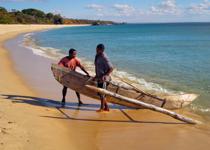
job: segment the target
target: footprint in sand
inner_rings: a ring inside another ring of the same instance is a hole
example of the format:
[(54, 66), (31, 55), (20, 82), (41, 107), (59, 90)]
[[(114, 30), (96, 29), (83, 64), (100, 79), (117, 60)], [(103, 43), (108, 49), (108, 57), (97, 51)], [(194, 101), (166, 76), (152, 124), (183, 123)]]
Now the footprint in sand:
[(7, 128), (1, 128), (0, 131), (0, 133), (5, 134), (7, 134), (6, 129)]

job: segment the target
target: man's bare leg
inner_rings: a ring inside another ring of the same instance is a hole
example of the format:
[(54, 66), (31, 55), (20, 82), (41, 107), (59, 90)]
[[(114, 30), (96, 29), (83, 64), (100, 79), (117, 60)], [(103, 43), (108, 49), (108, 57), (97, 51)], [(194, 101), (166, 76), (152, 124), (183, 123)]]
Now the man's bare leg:
[(104, 103), (103, 100), (104, 102), (103, 97), (104, 96), (100, 95), (101, 105), (100, 104), (100, 109), (95, 112), (102, 112), (104, 107)]
[(83, 103), (80, 98), (80, 95), (77, 91), (76, 93), (78, 100), (78, 105), (82, 105)]
[(64, 107), (65, 104), (65, 100), (66, 102), (65, 98), (67, 93), (67, 87), (64, 86), (62, 91), (63, 99), (62, 97), (62, 102), (61, 102)]
[(103, 101), (104, 102), (103, 106), (104, 104), (104, 109), (103, 110), (105, 111), (109, 111), (109, 108), (107, 102), (105, 97)]
[[(99, 110), (96, 111), (98, 112), (109, 111), (108, 105), (106, 101), (106, 96), (102, 94), (99, 94), (101, 102), (101, 106)], [(98, 84), (98, 87), (104, 89), (106, 89), (107, 86), (105, 82), (101, 84)]]

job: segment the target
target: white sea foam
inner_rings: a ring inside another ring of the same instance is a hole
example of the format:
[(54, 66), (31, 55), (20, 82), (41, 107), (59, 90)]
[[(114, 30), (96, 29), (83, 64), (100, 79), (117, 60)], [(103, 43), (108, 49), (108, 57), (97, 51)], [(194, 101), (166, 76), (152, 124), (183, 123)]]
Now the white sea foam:
[(210, 113), (210, 108), (209, 108), (195, 104), (191, 104), (190, 106), (191, 110), (192, 110), (199, 113), (208, 114)]
[(155, 92), (171, 93), (176, 93), (176, 92), (162, 87), (161, 85), (151, 82), (146, 81), (145, 79), (136, 77), (136, 76), (131, 74), (124, 71), (115, 70), (114, 72), (114, 76), (117, 78), (118, 78), (130, 81), (132, 83), (136, 83), (134, 84), (139, 85), (137, 86), (146, 90), (151, 90)]
[(34, 36), (34, 33), (28, 33), (23, 36), (23, 40), (21, 44), (21, 46), (25, 47), (32, 50), (32, 52), (36, 55), (42, 56), (48, 58), (56, 60), (59, 58), (64, 56), (64, 54), (60, 53), (61, 50), (50, 47), (42, 47), (36, 44), (35, 38), (34, 40), (32, 37), (33, 34)]

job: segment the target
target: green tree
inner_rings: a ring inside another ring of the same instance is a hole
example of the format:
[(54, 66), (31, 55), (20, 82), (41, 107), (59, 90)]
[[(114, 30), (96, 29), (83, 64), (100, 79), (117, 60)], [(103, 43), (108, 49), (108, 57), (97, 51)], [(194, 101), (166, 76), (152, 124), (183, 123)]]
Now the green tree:
[(62, 17), (58, 14), (59, 15), (54, 15), (53, 19), (53, 23), (56, 24), (63, 24), (64, 21)]
[(12, 14), (11, 16), (4, 7), (0, 7), (0, 23), (3, 24), (9, 24), (14, 23), (14, 18), (12, 18)]
[(24, 9), (23, 8), (22, 13), (36, 17), (43, 18), (45, 17), (45, 13), (42, 11), (35, 9), (29, 8), (31, 9)]
[(51, 13), (47, 13), (46, 16), (49, 20), (53, 19), (54, 15)]
[(47, 13), (46, 15), (43, 11), (31, 8), (27, 9), (22, 9), (24, 10), (20, 11), (14, 9), (13, 8), (11, 12), (8, 12), (5, 8), (0, 6), (0, 23), (5, 24), (19, 23), (24, 24), (91, 24), (95, 25), (108, 24), (112, 24), (115, 22), (107, 21), (101, 21), (81, 19), (72, 19), (64, 18), (59, 14), (54, 15), (51, 13)]
[(7, 10), (3, 7), (0, 6), (0, 13), (7, 13)]

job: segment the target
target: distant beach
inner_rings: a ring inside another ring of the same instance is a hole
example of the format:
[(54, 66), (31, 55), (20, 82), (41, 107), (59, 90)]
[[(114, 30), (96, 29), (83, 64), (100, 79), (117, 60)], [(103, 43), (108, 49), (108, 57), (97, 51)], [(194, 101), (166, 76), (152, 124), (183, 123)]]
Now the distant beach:
[[(202, 149), (208, 149), (210, 144), (210, 122), (204, 117), (187, 110), (176, 110), (180, 113), (202, 121), (205, 124), (193, 126), (184, 124), (164, 115), (146, 110), (137, 110), (125, 108), (117, 105), (110, 105), (111, 109), (111, 113), (101, 114), (94, 111), (99, 108), (99, 102), (82, 95), (82, 101), (86, 104), (78, 108), (75, 94), (71, 91), (68, 95), (67, 105), (66, 108), (59, 108), (60, 105), (61, 91), (62, 86), (55, 81), (51, 73), (50, 68), (50, 63), (56, 63), (66, 52), (60, 50), (67, 50), (66, 44), (58, 50), (59, 42), (63, 43), (62, 39), (58, 38), (58, 34), (65, 35), (71, 35), (72, 37), (65, 37), (72, 47), (82, 50), (83, 45), (88, 50), (92, 49), (93, 45), (82, 44), (85, 40), (88, 41), (95, 37), (87, 32), (80, 41), (80, 47), (78, 47), (78, 38), (82, 36), (77, 32), (86, 30), (96, 32), (98, 27), (79, 27), (71, 28), (67, 26), (45, 25), (0, 25), (0, 66), (1, 70), (0, 87), (0, 120), (0, 148), (7, 149), (70, 149), (89, 150), (98, 149), (159, 149), (163, 150), (174, 149), (189, 149), (193, 150)], [(79, 51), (79, 55), (88, 67), (88, 62), (92, 61), (83, 55), (89, 55), (94, 56), (94, 48), (93, 53), (89, 52)], [(104, 37), (99, 40), (105, 43), (109, 47), (109, 37)], [(54, 29), (43, 33), (42, 30)], [(50, 42), (50, 38), (54, 38), (55, 42)], [(46, 51), (38, 48), (45, 47)], [(113, 60), (112, 55), (111, 57), (115, 64), (118, 60)], [(102, 31), (106, 32), (103, 26)], [(36, 48), (33, 52), (32, 48)], [(56, 47), (59, 52), (56, 52)], [(112, 53), (108, 52), (109, 56)], [(97, 43), (100, 41), (93, 41)]]

